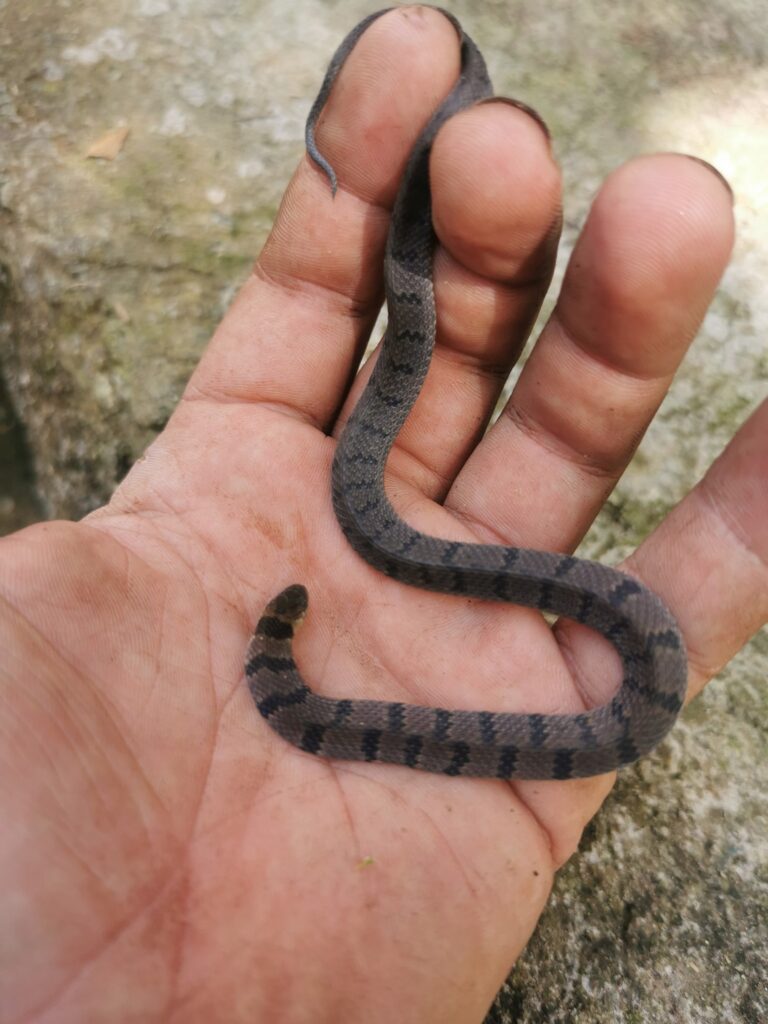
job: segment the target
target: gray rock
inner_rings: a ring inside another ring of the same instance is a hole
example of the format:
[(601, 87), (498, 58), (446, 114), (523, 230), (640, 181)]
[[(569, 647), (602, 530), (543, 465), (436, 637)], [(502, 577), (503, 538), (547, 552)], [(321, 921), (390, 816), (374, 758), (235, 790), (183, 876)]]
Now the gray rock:
[[(341, 12), (327, 25), (319, 12), (286, 7), (271, 13), (260, 4), (149, 0), (104, 4), (14, 0), (0, 4), (0, 113), (4, 128), (0, 157), (0, 259), (10, 283), (0, 333), (0, 358), (15, 408), (27, 431), (41, 495), (52, 516), (77, 517), (106, 500), (117, 482), (167, 420), (207, 340), (267, 233), (284, 186), (301, 151), (307, 97), (317, 88), (326, 58), (350, 19)], [(86, 160), (87, 149), (106, 132), (123, 125), (131, 132), (115, 161)]]
[[(334, 4), (199, 0), (81, 0), (0, 0), (0, 228), (0, 264), (3, 268), (0, 361), (48, 515), (77, 517), (100, 503), (165, 422), (208, 337), (263, 241), (302, 145), (303, 121), (328, 58), (340, 38), (372, 5), (343, 0)], [(764, 184), (768, 82), (768, 31), (761, 0), (723, 0), (715, 6), (680, 0), (599, 4), (522, 0), (514, 5), (465, 1), (452, 7), (486, 53), (498, 90), (531, 102), (549, 122), (566, 176), (566, 223), (556, 283), (591, 199), (605, 173), (635, 153), (669, 149), (694, 152), (716, 164), (735, 186), (739, 232), (737, 251), (702, 331), (639, 453), (584, 547), (585, 553), (614, 560), (630, 549), (693, 484), (766, 391), (768, 310), (768, 195)], [(589, 830), (580, 853), (560, 875), (552, 902), (531, 945), (490, 1014), (489, 1022), (716, 1024), (768, 1020), (768, 895), (766, 709), (768, 638), (764, 630), (688, 713), (658, 754), (623, 775), (612, 797)], [(25, 463), (17, 429), (10, 458), (1, 449), (0, 528), (11, 528), (40, 514), (15, 465)], [(90, 145), (120, 125), (131, 131), (114, 161), (86, 160)]]

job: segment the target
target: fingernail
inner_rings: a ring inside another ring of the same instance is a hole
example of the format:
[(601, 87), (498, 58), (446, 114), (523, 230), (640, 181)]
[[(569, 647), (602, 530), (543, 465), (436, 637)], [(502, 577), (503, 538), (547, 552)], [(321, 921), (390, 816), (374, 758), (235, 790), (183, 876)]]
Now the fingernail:
[(689, 154), (680, 154), (706, 168), (720, 180), (727, 190), (730, 196), (733, 205), (735, 198), (733, 189), (728, 181), (722, 173), (712, 164), (700, 157)]
[(551, 145), (552, 136), (547, 124), (539, 113), (535, 109), (521, 101), (503, 96), (494, 96), (481, 101), (481, 104), (503, 103), (513, 107), (523, 112), (533, 119), (539, 126), (544, 134), (548, 144)]

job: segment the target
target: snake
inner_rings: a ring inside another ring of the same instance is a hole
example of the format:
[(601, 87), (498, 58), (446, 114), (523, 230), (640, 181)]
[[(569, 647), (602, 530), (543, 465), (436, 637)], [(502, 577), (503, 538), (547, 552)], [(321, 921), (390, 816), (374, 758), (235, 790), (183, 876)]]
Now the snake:
[[(339, 439), (332, 464), (331, 495), (336, 518), (351, 548), (377, 570), (406, 585), (466, 598), (525, 606), (591, 627), (611, 643), (621, 659), (622, 681), (615, 695), (602, 705), (574, 714), (516, 713), (439, 708), (392, 701), (336, 698), (317, 693), (306, 682), (294, 661), (293, 638), (308, 609), (308, 589), (294, 582), (267, 604), (250, 641), (245, 659), (245, 679), (262, 719), (286, 741), (306, 753), (332, 760), (382, 762), (445, 775), (510, 779), (563, 780), (603, 774), (628, 765), (654, 748), (671, 728), (683, 704), (687, 679), (687, 657), (679, 626), (661, 598), (635, 578), (609, 566), (564, 553), (442, 539), (419, 532), (397, 515), (384, 490), (387, 456), (420, 391), (430, 363), (437, 328), (432, 269), (436, 238), (431, 219), (429, 156), (437, 131), (455, 114), (493, 95), (484, 57), (454, 16), (438, 7), (458, 33), (461, 72), (450, 93), (433, 113), (410, 151), (393, 208), (385, 250), (384, 277), (388, 322), (374, 370)], [(337, 194), (337, 173), (317, 148), (316, 124), (342, 66), (363, 33), (385, 10), (366, 17), (346, 36), (332, 58), (306, 124), (306, 150)]]

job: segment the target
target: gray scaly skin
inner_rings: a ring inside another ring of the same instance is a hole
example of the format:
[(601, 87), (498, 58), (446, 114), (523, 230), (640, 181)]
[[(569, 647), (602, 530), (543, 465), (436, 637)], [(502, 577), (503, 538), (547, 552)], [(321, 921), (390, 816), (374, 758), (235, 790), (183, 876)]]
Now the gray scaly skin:
[[(570, 618), (597, 630), (613, 644), (622, 659), (623, 679), (619, 691), (609, 703), (579, 715), (548, 715), (446, 710), (392, 702), (327, 698), (313, 693), (297, 671), (292, 652), (292, 637), (307, 608), (307, 591), (299, 584), (287, 588), (268, 604), (248, 648), (245, 670), (251, 693), (264, 719), (280, 735), (302, 750), (329, 758), (388, 762), (448, 775), (528, 779), (564, 779), (597, 775), (628, 764), (652, 749), (670, 729), (682, 705), (686, 687), (687, 663), (683, 641), (672, 615), (659, 598), (635, 580), (617, 570), (571, 556), (512, 547), (459, 543), (424, 535), (400, 519), (384, 493), (384, 473), (388, 453), (423, 384), (434, 343), (436, 318), (431, 276), (433, 247), (428, 170), (430, 147), (439, 128), (455, 113), (492, 94), (482, 54), (453, 17), (442, 11), (455, 27), (461, 42), (461, 74), (453, 90), (432, 117), (411, 152), (393, 212), (385, 259), (385, 277), (389, 323), (379, 360), (338, 445), (332, 475), (333, 506), (349, 543), (369, 564), (402, 583), (439, 592), (522, 605)], [(344, 40), (332, 60), (307, 121), (307, 151), (336, 190), (336, 174), (316, 148), (313, 128), (339, 71), (361, 34), (383, 11), (366, 18)]]

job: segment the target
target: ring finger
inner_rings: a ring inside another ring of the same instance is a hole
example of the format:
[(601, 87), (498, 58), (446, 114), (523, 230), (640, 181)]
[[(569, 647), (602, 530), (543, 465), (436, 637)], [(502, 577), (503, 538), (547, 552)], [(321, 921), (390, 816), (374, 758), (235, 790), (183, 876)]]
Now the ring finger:
[(556, 308), (535, 347), (500, 418), (469, 459), (447, 497), (446, 506), (475, 529), (481, 539), (552, 550), (571, 550), (578, 543), (631, 457), (698, 328), (728, 259), (734, 238), (730, 192), (716, 173), (698, 161), (669, 154), (636, 159), (612, 174), (598, 195), (572, 256)]

